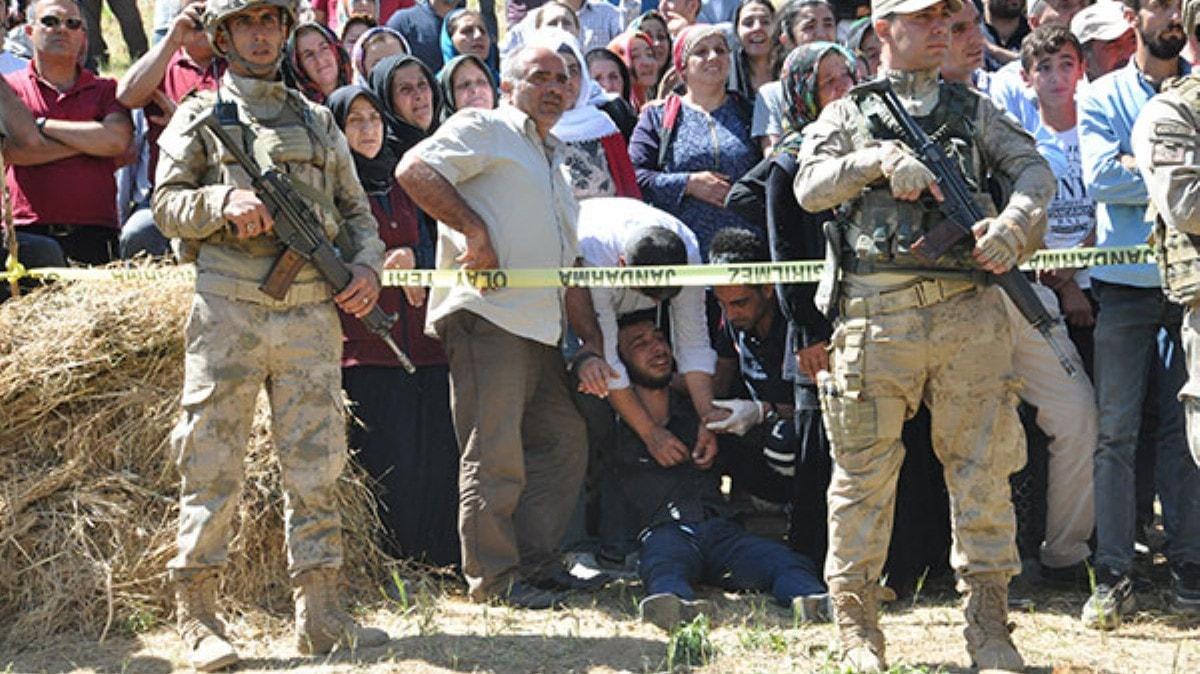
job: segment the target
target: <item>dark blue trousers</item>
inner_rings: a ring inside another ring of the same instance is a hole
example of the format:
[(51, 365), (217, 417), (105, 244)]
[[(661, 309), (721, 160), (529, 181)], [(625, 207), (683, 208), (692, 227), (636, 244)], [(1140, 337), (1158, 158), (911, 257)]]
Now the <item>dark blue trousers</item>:
[(743, 527), (727, 519), (715, 518), (701, 523), (691, 524), (668, 523), (656, 527), (642, 536), (639, 573), (648, 594), (671, 593), (689, 601), (694, 598), (691, 583), (702, 582), (735, 591), (770, 591), (781, 606), (790, 607), (792, 598), (826, 592), (815, 563), (781, 543), (748, 533)]

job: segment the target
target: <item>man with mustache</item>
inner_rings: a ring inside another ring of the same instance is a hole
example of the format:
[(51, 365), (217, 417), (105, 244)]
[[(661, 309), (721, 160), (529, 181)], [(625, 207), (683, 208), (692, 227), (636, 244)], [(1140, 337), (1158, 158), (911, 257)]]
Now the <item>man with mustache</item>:
[[(842, 664), (866, 672), (886, 671), (885, 642), (879, 623), (880, 580), (892, 527), (897, 475), (905, 453), (900, 430), (924, 402), (930, 409), (934, 451), (944, 465), (954, 533), (951, 560), (965, 598), (966, 646), (972, 661), (981, 671), (1022, 672), (1024, 664), (1008, 632), (1007, 581), (1020, 570), (1008, 479), (1025, 461), (1023, 436), (1013, 402), (1012, 341), (1001, 290), (988, 282), (990, 274), (1004, 274), (1038, 247), (1055, 178), (1029, 136), (984, 97), (964, 85), (938, 79), (950, 41), (951, 16), (963, 6), (958, 0), (873, 0), (872, 19), (883, 46), (880, 72), (906, 110), (957, 166), (985, 217), (943, 254), (930, 261), (912, 249), (947, 217), (933, 204), (944, 196), (933, 173), (896, 137), (891, 112), (874, 92), (858, 88), (823, 109), (819, 119), (805, 128), (794, 189), (800, 206), (813, 213), (844, 204), (849, 208), (829, 239), (840, 272), (821, 281), (828, 294), (823, 308), (834, 320), (829, 371), (817, 377), (834, 468), (828, 493), (829, 547), (825, 571), (842, 645)], [(1010, 184), (1011, 196), (997, 207), (986, 190), (989, 175)]]
[[(587, 462), (585, 425), (575, 408), (559, 346), (564, 308), (584, 346), (575, 371), (583, 391), (604, 395), (611, 372), (603, 358), (604, 351), (588, 291), (582, 288), (481, 289), (463, 286), (430, 290), (426, 329), (444, 341), (452, 380), (452, 411), (461, 451), (459, 527), (464, 571), (473, 601), (494, 599), (529, 608), (548, 608), (558, 602), (563, 579), (557, 551), (580, 490)], [(505, 60), (501, 83), (505, 102), (495, 110), (463, 110), (406, 154), (396, 171), (397, 179), (423, 210), (439, 220), (437, 269), (550, 268), (572, 266), (580, 256), (576, 225), (579, 207), (562, 172), (564, 145), (549, 132), (566, 109), (566, 68), (561, 56), (543, 47), (523, 47)]]
[[(1094, 469), (1097, 546), (1094, 559), (1096, 585), (1081, 614), (1085, 626), (1113, 630), (1135, 606), (1132, 578), (1136, 521), (1134, 464), (1143, 406), (1149, 396), (1158, 406), (1157, 475), (1169, 541), (1167, 551), (1172, 564), (1200, 561), (1200, 477), (1189, 459), (1183, 430), (1184, 410), (1177, 397), (1188, 375), (1181, 358), (1170, 356), (1181, 351), (1181, 308), (1162, 295), (1160, 274), (1153, 264), (1093, 266), (1090, 271), (1093, 296), (1099, 307), (1094, 330), (1094, 375), (1099, 415), (1099, 440)], [(1133, 156), (1132, 129), (1144, 105), (1169, 78), (1188, 74), (1190, 67), (1179, 55), (1187, 40), (1179, 0), (1125, 0), (1125, 16), (1136, 32), (1137, 50), (1128, 65), (1096, 80), (1078, 96), (1080, 148), (1085, 182), (1097, 202), (1096, 239), (1100, 248), (1137, 245), (1147, 240), (1151, 226), (1145, 219), (1148, 194), (1144, 176)], [(1170, 345), (1166, 350), (1158, 343), (1163, 329)]]

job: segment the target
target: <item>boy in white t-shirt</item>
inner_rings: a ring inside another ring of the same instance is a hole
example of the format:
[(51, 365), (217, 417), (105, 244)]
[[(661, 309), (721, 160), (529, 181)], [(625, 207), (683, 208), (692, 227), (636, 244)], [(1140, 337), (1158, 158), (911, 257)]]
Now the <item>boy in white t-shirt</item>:
[[(1038, 143), (1038, 150), (1050, 164), (1058, 180), (1057, 193), (1049, 206), (1045, 247), (1051, 249), (1078, 247), (1093, 244), (1095, 239), (1095, 201), (1088, 195), (1082, 169), (1077, 126), (1076, 89), (1084, 74), (1085, 64), (1082, 48), (1077, 38), (1063, 26), (1044, 26), (1034, 31), (1023, 46), (1021, 58), (1024, 79), (1036, 96), (1038, 108), (1037, 125), (1030, 131)], [(1042, 283), (1054, 289), (1059, 298), (1065, 318), (1071, 327), (1089, 327), (1095, 322), (1092, 306), (1086, 291), (1089, 287), (1087, 270), (1063, 269), (1044, 272), (1038, 277)]]

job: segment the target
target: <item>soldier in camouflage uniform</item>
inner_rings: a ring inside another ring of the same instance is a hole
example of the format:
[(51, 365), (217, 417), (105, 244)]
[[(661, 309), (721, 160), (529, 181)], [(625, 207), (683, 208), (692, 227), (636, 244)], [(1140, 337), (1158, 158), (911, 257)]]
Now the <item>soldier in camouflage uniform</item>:
[[(1147, 187), (1153, 224), (1152, 237), (1166, 297), (1184, 307), (1181, 336), (1189, 378), (1178, 394), (1184, 406), (1188, 447), (1196, 466), (1180, 456), (1159, 456), (1159, 467), (1172, 471), (1177, 489), (1163, 494), (1165, 523), (1170, 536), (1167, 553), (1172, 579), (1175, 611), (1200, 613), (1200, 531), (1195, 524), (1200, 522), (1200, 354), (1200, 184), (1200, 75), (1192, 74), (1164, 83), (1160, 93), (1145, 104), (1131, 132), (1131, 146)], [(1200, 0), (1184, 0), (1182, 22), (1188, 34), (1196, 34), (1200, 18)], [(1117, 606), (1105, 606), (1116, 613)]]
[[(840, 267), (828, 308), (839, 311), (832, 343), (831, 372), (820, 377), (822, 405), (835, 465), (828, 494), (830, 542), (825, 572), (835, 608), (844, 662), (862, 672), (886, 670), (884, 637), (878, 626), (879, 582), (891, 531), (897, 475), (903, 458), (900, 427), (924, 402), (932, 411), (934, 449), (943, 463), (951, 501), (954, 542), (951, 561), (965, 596), (967, 650), (981, 671), (1023, 671), (1023, 662), (1009, 635), (1006, 612), (1008, 579), (1020, 570), (1008, 479), (1024, 462), (1024, 437), (1015, 410), (1015, 382), (1011, 372), (1011, 340), (1000, 289), (986, 284), (992, 273), (1003, 273), (1038, 247), (1055, 181), (1031, 138), (986, 99), (962, 85), (940, 82), (937, 73), (948, 43), (949, 15), (961, 8), (960, 0), (873, 0), (871, 16), (884, 47), (881, 77), (887, 77), (907, 110), (959, 165), (986, 217), (977, 224), (973, 233), (932, 264), (920, 261), (909, 247), (944, 219), (935, 202), (941, 195), (932, 172), (897, 141), (891, 116), (875, 95), (858, 90), (825, 108), (819, 119), (805, 130), (795, 188), (799, 204), (813, 213), (845, 204), (830, 248)], [(999, 214), (987, 191), (989, 178), (1004, 183), (1010, 196)]]
[[(179, 626), (196, 670), (210, 671), (236, 663), (237, 657), (214, 614), (217, 572), (226, 561), (230, 527), (243, 482), (242, 464), (258, 393), (265, 383), (272, 411), (272, 434), (282, 473), (289, 569), (295, 590), (297, 643), (301, 653), (324, 653), (336, 646), (378, 645), (388, 640), (384, 631), (359, 627), (339, 606), (338, 582), (342, 560), (341, 523), (334, 489), (347, 457), (340, 389), (341, 328), (334, 303), (355, 316), (364, 316), (377, 300), (384, 249), (346, 142), (330, 112), (286, 88), (277, 76), (282, 46), (295, 21), (294, 0), (208, 0), (203, 21), (210, 40), (229, 65), (218, 92), (196, 93), (183, 101), (162, 136), (153, 209), (156, 222), (166, 236), (179, 238), (197, 270), (196, 290), (186, 331), (186, 358), (182, 417), (171, 436), (182, 481), (177, 555), (169, 565), (176, 592)], [(344, 232), (342, 253), (354, 274), (350, 285), (336, 296), (312, 265), (304, 264), (283, 300), (276, 301), (257, 289), (284, 246), (271, 232), (272, 216), (250, 187), (248, 175), (207, 131), (186, 129), (197, 116), (212, 111), (215, 103), (235, 105), (239, 124), (224, 127), (263, 164), (270, 163), (287, 173), (320, 216), (328, 237)]]

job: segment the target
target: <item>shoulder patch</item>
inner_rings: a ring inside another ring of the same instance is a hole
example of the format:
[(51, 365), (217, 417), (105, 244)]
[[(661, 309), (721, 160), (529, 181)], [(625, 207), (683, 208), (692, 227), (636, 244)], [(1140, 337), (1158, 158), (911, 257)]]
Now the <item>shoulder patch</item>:
[(1154, 123), (1153, 128), (1153, 135), (1157, 137), (1166, 136), (1181, 136), (1191, 138), (1196, 135), (1196, 130), (1181, 122), (1168, 120)]

